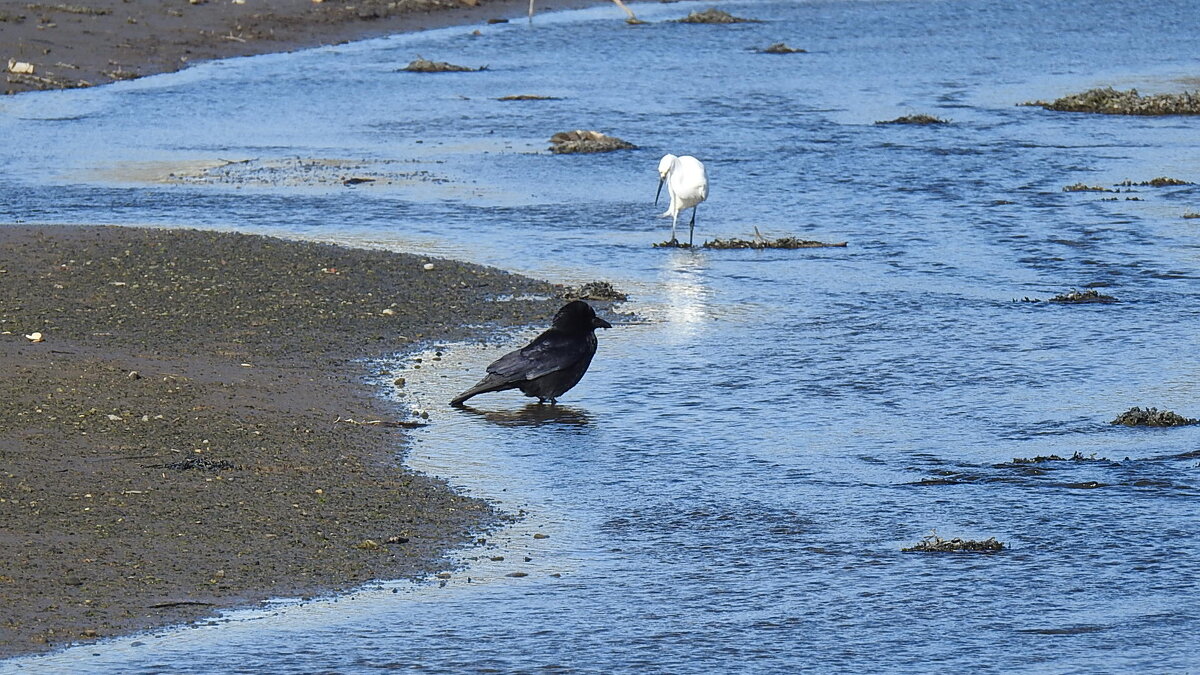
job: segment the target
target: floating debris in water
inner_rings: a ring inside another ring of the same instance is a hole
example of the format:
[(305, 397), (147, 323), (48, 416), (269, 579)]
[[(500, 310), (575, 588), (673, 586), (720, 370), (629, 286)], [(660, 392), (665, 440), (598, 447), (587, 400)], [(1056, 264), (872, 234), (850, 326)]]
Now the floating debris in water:
[(793, 48), (782, 42), (772, 44), (768, 47), (756, 50), (758, 53), (767, 54), (784, 54), (807, 53), (806, 49)]
[(1200, 219), (1200, 213), (1192, 212), (1186, 212), (1181, 216), (1185, 219)]
[(1094, 89), (1060, 98), (1052, 102), (1038, 101), (1031, 101), (1019, 104), (1025, 106), (1039, 106), (1049, 110), (1071, 112), (1081, 112), (1122, 115), (1191, 115), (1200, 114), (1200, 92), (1186, 92), (1179, 94), (1165, 94), (1142, 96), (1134, 89), (1118, 91), (1108, 87)]
[(509, 95), (497, 98), (496, 101), (532, 101), (561, 100), (559, 97), (537, 95), (521, 94), (519, 95)]
[(577, 287), (566, 287), (561, 295), (565, 299), (623, 302), (629, 298), (626, 294), (615, 289), (611, 283), (604, 281), (592, 281)]
[(926, 114), (915, 114), (902, 116), (891, 120), (883, 121), (876, 121), (875, 124), (879, 125), (896, 124), (919, 125), (942, 125), (949, 124), (951, 121)]
[(707, 24), (759, 23), (764, 23), (760, 20), (743, 18), (734, 16), (724, 11), (713, 8), (701, 11), (695, 11), (683, 18), (676, 21), (682, 23)]
[(1094, 453), (1088, 456), (1084, 456), (1081, 452), (1076, 451), (1071, 457), (1066, 458), (1056, 455), (1042, 456), (1038, 456), (1031, 458), (1012, 458), (1012, 464), (1034, 464), (1059, 461), (1084, 462), (1094, 461), (1097, 462), (1105, 462), (1110, 461), (1105, 458), (1097, 458)]
[(567, 132), (560, 132), (551, 137), (551, 152), (558, 154), (589, 153), (606, 152), (625, 149), (636, 149), (637, 146), (615, 137), (606, 135), (596, 131), (584, 130), (576, 130)]
[(1114, 425), (1162, 427), (1170, 427), (1200, 424), (1200, 419), (1187, 418), (1170, 411), (1160, 411), (1153, 407), (1145, 409), (1134, 407), (1121, 414), (1110, 423)]
[(1048, 302), (1073, 304), (1102, 303), (1114, 303), (1118, 302), (1117, 298), (1101, 293), (1095, 289), (1091, 289), (1084, 291), (1073, 290), (1069, 292), (1055, 296), (1049, 299)]
[(1119, 300), (1113, 296), (1103, 294), (1093, 288), (1086, 291), (1081, 291), (1073, 290), (1069, 292), (1054, 296), (1048, 300), (1043, 300), (1039, 298), (1031, 298), (1027, 296), (1020, 299), (1014, 299), (1013, 302), (1037, 303), (1042, 302), (1050, 302), (1064, 304), (1114, 303), (1119, 302)]
[[(751, 240), (737, 238), (723, 239), (718, 238), (711, 241), (705, 241), (701, 247), (713, 249), (791, 249), (837, 247), (847, 247), (847, 242), (830, 243), (811, 240), (804, 240), (794, 237), (783, 237), (775, 239), (756, 238)], [(671, 242), (665, 242), (657, 246), (666, 246)]]
[(1063, 192), (1118, 192), (1116, 190), (1099, 186), (1090, 186), (1083, 183), (1076, 183), (1076, 184), (1062, 187)]
[(1152, 187), (1182, 186), (1195, 185), (1195, 183), (1179, 179), (1168, 177), (1157, 177), (1147, 181), (1133, 183), (1131, 180), (1126, 180), (1116, 185), (1118, 186), (1125, 187), (1139, 186)]
[(446, 62), (437, 62), (425, 59), (419, 56), (400, 71), (426, 73), (455, 72), (477, 72), (486, 70), (488, 66), (482, 66), (478, 68), (474, 68), (453, 64)]
[(991, 537), (984, 541), (966, 540), (956, 538), (947, 540), (942, 538), (934, 531), (912, 547), (902, 548), (902, 552), (958, 553), (965, 552), (995, 553), (1003, 550), (1004, 544)]

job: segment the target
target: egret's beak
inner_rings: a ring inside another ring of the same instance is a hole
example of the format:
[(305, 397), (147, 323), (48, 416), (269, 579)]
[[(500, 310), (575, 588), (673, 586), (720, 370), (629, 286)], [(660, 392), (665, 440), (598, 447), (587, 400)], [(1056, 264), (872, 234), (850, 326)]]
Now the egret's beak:
[(660, 177), (660, 181), (659, 183), (657, 193), (656, 191), (655, 205), (657, 205), (661, 192), (662, 187), (665, 181), (665, 177)]
[(613, 326), (608, 322), (599, 317), (594, 317), (592, 323), (593, 328), (610, 328)]

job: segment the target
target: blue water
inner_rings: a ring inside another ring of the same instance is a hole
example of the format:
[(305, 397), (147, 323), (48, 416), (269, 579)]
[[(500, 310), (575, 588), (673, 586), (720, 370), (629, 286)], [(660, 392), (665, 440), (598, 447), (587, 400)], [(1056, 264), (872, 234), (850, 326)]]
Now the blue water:
[[(710, 3), (634, 4), (647, 26), (627, 27), (614, 6), (538, 16), (536, 22), (452, 29), (282, 55), (230, 60), (92, 90), (44, 93), (0, 100), (0, 221), (127, 224), (219, 228), (416, 251), (473, 260), (568, 283), (605, 279), (631, 294), (632, 319), (604, 333), (592, 371), (555, 411), (529, 409), (516, 393), (479, 398), (477, 415), (444, 406), (494, 358), (530, 335), (516, 332), (487, 345), (442, 345), (443, 359), (412, 370), (402, 400), (430, 412), (431, 426), (415, 435), (405, 461), (526, 517), (463, 557), (469, 565), (445, 581), (387, 584), (332, 601), (294, 605), (3, 664), (16, 672), (536, 672), (1191, 671), (1200, 669), (1200, 428), (1128, 429), (1107, 422), (1134, 404), (1200, 416), (1200, 220), (1200, 189), (1190, 186), (1117, 193), (1066, 193), (1062, 186), (1172, 177), (1200, 182), (1200, 118), (1129, 118), (1055, 113), (1014, 104), (1108, 85), (1151, 93), (1196, 89), (1199, 15), (1190, 0), (1057, 2), (1051, 0), (721, 2), (722, 9), (767, 23), (701, 27), (667, 22)], [(652, 203), (659, 156), (690, 153), (706, 161), (712, 191), (697, 213), (697, 238), (791, 235), (850, 244), (842, 250), (692, 252), (650, 248), (670, 230)], [(170, 172), (232, 159), (287, 166), (289, 158), (338, 160), (395, 180), (347, 189), (328, 172), (245, 173), (216, 183), (170, 183)], [(600, 129), (642, 147), (608, 155), (554, 156), (545, 151), (550, 134), (576, 128)], [(1004, 541), (998, 555), (918, 555), (899, 552), (934, 529), (942, 536)], [(1072, 306), (1017, 302), (1096, 285), (1120, 304)], [(432, 76), (395, 72), (418, 54), (488, 70)], [(873, 122), (918, 112), (952, 120), (944, 127), (877, 126)], [(1099, 461), (1013, 465), (1012, 458), (1078, 453)], [(809, 51), (785, 57), (753, 53), (778, 40)], [(559, 101), (497, 102), (508, 94), (554, 95)]]

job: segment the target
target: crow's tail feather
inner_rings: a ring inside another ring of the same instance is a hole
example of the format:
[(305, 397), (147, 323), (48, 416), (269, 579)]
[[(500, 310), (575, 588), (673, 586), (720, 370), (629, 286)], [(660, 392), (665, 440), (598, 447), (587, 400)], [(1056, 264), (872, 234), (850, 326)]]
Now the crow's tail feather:
[(515, 388), (517, 384), (490, 376), (450, 401), (450, 405), (455, 406), (459, 406), (469, 399), (479, 394)]

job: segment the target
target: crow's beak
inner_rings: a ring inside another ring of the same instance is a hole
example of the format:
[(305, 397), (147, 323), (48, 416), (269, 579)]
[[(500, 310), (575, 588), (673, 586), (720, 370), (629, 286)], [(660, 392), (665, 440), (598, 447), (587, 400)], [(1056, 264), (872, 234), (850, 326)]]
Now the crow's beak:
[(660, 181), (659, 183), (657, 193), (656, 191), (655, 205), (657, 205), (661, 192), (662, 187), (665, 181), (665, 178), (660, 177)]
[(593, 328), (611, 328), (612, 326), (610, 323), (599, 317), (595, 317), (592, 322)]

